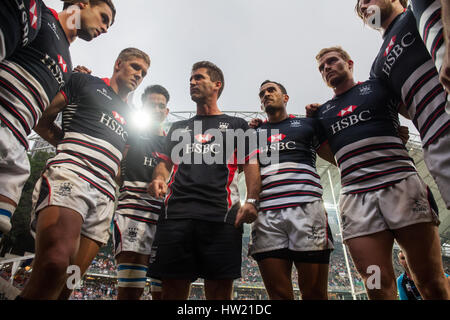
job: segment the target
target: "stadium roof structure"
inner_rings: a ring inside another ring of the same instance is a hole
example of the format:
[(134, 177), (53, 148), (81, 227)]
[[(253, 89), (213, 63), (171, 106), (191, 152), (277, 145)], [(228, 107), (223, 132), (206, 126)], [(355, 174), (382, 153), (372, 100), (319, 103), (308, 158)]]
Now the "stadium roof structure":
[[(439, 229), (442, 244), (450, 245), (450, 210), (447, 210), (438, 189), (425, 164), (423, 158), (423, 152), (421, 146), (420, 137), (414, 134), (410, 134), (410, 138), (407, 144), (407, 148), (411, 157), (413, 158), (420, 176), (430, 188), (439, 208), (439, 215), (441, 223)], [(318, 157), (317, 160), (317, 168), (318, 172), (321, 177), (321, 181), (323, 188), (323, 197), (325, 204), (333, 205), (338, 202), (340, 190), (340, 175), (337, 168), (329, 163)], [(188, 119), (196, 115), (196, 111), (185, 111), (181, 112), (170, 112), (164, 127), (168, 129), (173, 122)], [(29, 138), (32, 142), (32, 147), (30, 151), (32, 155), (39, 150), (47, 150), (54, 151), (54, 148), (44, 141), (34, 133)], [(222, 111), (225, 113), (232, 116), (240, 117), (248, 121), (254, 118), (266, 119), (265, 113), (261, 112), (231, 111)], [(300, 117), (304, 117), (304, 115), (294, 115)]]

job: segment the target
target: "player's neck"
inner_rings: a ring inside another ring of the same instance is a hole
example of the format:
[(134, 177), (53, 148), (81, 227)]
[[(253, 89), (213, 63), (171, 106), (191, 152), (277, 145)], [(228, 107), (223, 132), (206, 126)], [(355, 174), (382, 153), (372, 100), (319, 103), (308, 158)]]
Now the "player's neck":
[(197, 105), (197, 115), (219, 115), (223, 113), (219, 110), (217, 103), (217, 100), (212, 100), (210, 101), (202, 102), (198, 102)]
[(281, 108), (283, 109), (277, 110), (271, 114), (267, 113), (269, 123), (278, 123), (288, 118), (289, 116), (286, 111), (286, 108)]
[(351, 77), (339, 84), (337, 87), (333, 88), (333, 90), (336, 96), (340, 95), (346, 92), (356, 85), (357, 84), (354, 79), (355, 78)]
[(115, 77), (113, 75), (110, 80), (110, 86), (117, 95), (125, 102), (127, 101), (128, 95), (129, 95), (131, 91), (127, 88), (122, 88), (119, 86), (117, 81)]
[[(59, 20), (67, 39), (70, 44), (74, 42), (76, 40), (77, 36), (77, 30), (75, 26), (75, 21), (76, 21), (75, 17), (72, 16), (77, 13), (68, 14), (67, 10), (65, 10), (59, 13), (58, 14)], [(70, 28), (69, 26), (74, 26), (74, 28)]]
[(404, 12), (404, 9), (396, 8), (388, 18), (382, 23), (380, 31), (383, 36), (391, 25), (396, 18)]

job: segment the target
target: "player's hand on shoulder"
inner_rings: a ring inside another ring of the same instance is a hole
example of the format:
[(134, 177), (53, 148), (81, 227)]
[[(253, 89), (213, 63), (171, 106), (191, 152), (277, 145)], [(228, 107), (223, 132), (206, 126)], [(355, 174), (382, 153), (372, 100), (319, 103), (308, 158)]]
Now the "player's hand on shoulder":
[(254, 222), (257, 218), (258, 216), (258, 212), (256, 208), (253, 204), (249, 203), (245, 203), (239, 210), (236, 216), (235, 223), (235, 227), (238, 228), (244, 223), (250, 223)]
[(409, 128), (405, 126), (399, 126), (398, 131), (399, 136), (403, 143), (404, 145), (405, 143), (405, 146), (409, 139)]
[(306, 113), (306, 117), (310, 117), (308, 118), (314, 117), (321, 104), (315, 103), (311, 104), (309, 104), (305, 107)]
[(263, 120), (258, 118), (254, 118), (250, 120), (249, 123), (250, 128), (253, 128), (254, 129), (259, 127), (263, 122)]
[(156, 198), (163, 199), (166, 194), (167, 190), (167, 186), (166, 182), (160, 179), (155, 179), (149, 184), (147, 188), (147, 192), (152, 196)]
[(92, 72), (91, 70), (84, 66), (81, 66), (79, 65), (74, 68), (73, 72), (77, 72), (85, 74), (91, 74)]

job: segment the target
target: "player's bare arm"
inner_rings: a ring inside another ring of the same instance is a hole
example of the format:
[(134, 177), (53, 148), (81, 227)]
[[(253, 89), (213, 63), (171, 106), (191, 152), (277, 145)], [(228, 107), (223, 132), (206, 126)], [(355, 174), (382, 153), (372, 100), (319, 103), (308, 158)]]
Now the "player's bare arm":
[(329, 142), (324, 142), (317, 151), (317, 154), (323, 159), (336, 166), (336, 162), (334, 156), (328, 143)]
[[(247, 189), (247, 199), (254, 199), (259, 200), (259, 196), (261, 188), (261, 181), (259, 165), (254, 158), (250, 163), (244, 164), (243, 167)], [(235, 223), (235, 227), (240, 227), (244, 223), (251, 223), (257, 219), (258, 211), (255, 205), (246, 202), (239, 210), (236, 217)]]
[(63, 137), (63, 132), (61, 128), (55, 123), (58, 113), (62, 111), (67, 105), (67, 102), (65, 98), (62, 93), (58, 93), (53, 100), (49, 106), (47, 107), (38, 123), (34, 129), (40, 136), (54, 146), (56, 146)]
[(153, 175), (153, 179), (148, 186), (147, 190), (150, 195), (156, 198), (163, 198), (167, 191), (167, 181), (171, 172), (173, 165), (165, 161), (161, 161), (156, 167)]

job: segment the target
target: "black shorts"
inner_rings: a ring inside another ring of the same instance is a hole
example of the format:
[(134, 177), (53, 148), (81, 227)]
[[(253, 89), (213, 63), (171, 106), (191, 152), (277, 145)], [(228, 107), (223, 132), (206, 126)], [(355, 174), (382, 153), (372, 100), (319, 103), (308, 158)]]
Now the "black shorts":
[(242, 247), (242, 238), (243, 228), (237, 229), (231, 224), (190, 219), (172, 219), (164, 220), (160, 219), (157, 228), (151, 254), (149, 269), (150, 276), (157, 279), (186, 279), (194, 282), (198, 277), (208, 280), (217, 280), (236, 279), (241, 277)]
[(285, 260), (289, 260), (298, 263), (324, 264), (329, 264), (331, 249), (316, 251), (294, 251), (286, 248), (282, 249), (264, 252), (253, 254), (253, 258), (258, 262), (264, 259), (269, 258), (276, 258)]

